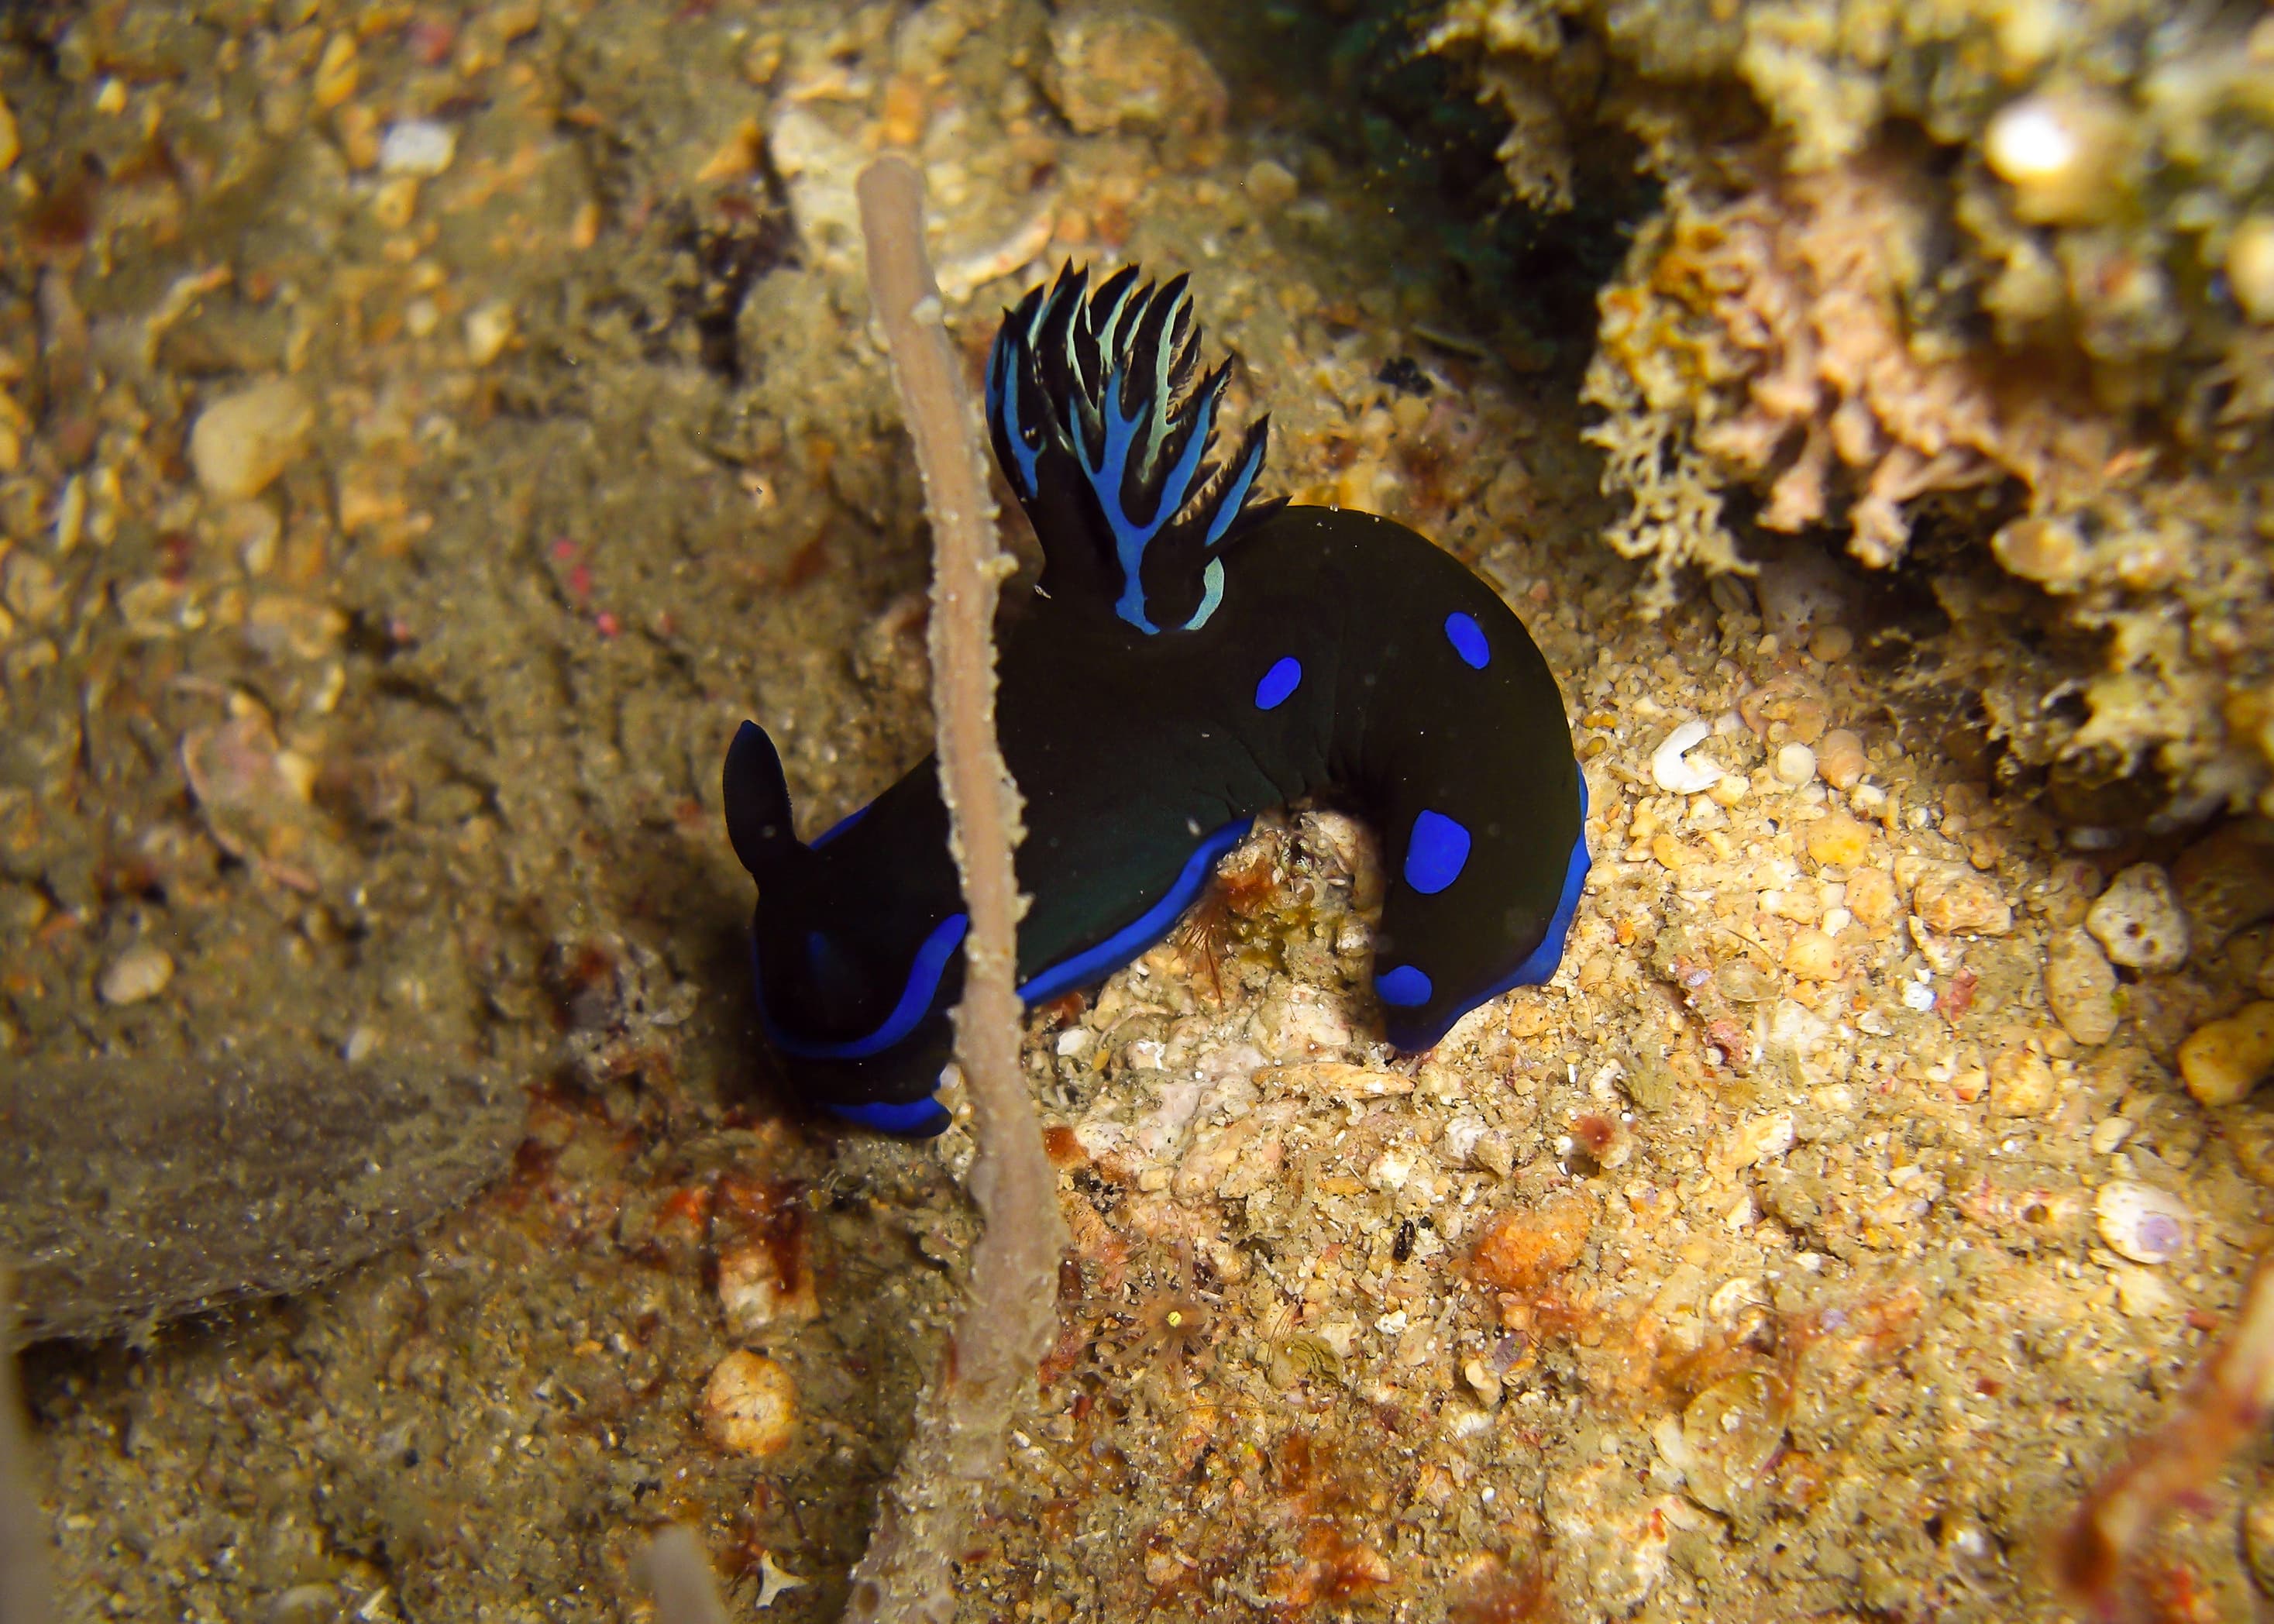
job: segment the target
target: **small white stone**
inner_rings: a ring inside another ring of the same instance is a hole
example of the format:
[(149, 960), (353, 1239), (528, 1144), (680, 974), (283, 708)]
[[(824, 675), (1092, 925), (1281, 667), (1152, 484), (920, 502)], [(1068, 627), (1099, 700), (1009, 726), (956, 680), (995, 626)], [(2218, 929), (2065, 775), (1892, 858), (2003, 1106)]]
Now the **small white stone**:
[(1905, 985), (1901, 998), (1905, 1006), (1912, 1011), (1924, 1012), (1935, 1007), (1937, 994), (1929, 983), (1913, 981)]
[(1810, 784), (1816, 776), (1817, 763), (1815, 754), (1809, 747), (1796, 743), (1788, 743), (1778, 750), (1773, 762), (1773, 771), (1780, 782), (1796, 788)]
[(390, 126), (381, 139), (378, 164), (382, 174), (432, 177), (446, 171), (454, 161), (456, 134), (450, 126), (431, 119), (409, 119)]
[(159, 995), (169, 983), (176, 967), (169, 955), (152, 944), (139, 943), (132, 947), (102, 973), (97, 984), (98, 996), (107, 1004), (123, 1006), (142, 1002)]
[(1653, 755), (1651, 767), (1653, 779), (1660, 789), (1682, 795), (1705, 792), (1723, 777), (1723, 769), (1706, 758), (1690, 759), (1686, 754), (1706, 739), (1710, 730), (1705, 722), (1693, 719), (1676, 727)]
[(2016, 184), (2040, 182), (2063, 175), (2078, 159), (2082, 144), (2070, 122), (2062, 118), (2056, 104), (2045, 99), (2034, 97), (2006, 106), (1992, 121), (1984, 139), (1985, 153), (1992, 168), (2004, 178)]

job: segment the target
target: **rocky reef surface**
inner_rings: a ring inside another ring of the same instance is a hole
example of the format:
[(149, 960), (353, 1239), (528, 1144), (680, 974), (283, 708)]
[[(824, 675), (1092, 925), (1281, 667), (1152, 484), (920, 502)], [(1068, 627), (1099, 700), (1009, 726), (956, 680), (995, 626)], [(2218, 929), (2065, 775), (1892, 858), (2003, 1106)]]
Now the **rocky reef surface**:
[[(740, 1619), (833, 1620), (956, 1291), (973, 1224), (965, 1130), (912, 1147), (818, 1119), (772, 1075), (746, 985), (749, 891), (719, 815), (720, 753), (743, 717), (774, 733), (809, 834), (865, 803), (928, 748), (922, 503), (868, 312), (851, 180), (885, 147), (924, 164), (948, 330), (975, 372), (1000, 310), (1068, 260), (1188, 273), (1238, 417), (1272, 413), (1274, 492), (1397, 517), (1473, 566), (1525, 620), (1558, 676), (1589, 785), (1594, 870), (1560, 973), (1476, 1012), (1423, 1060), (1387, 1049), (1369, 985), (1381, 859), (1360, 821), (1319, 806), (1265, 820), (1181, 932), (1096, 990), (1031, 1012), (1024, 1048), (1070, 1233), (1054, 1347), (962, 1572), (966, 1620), (2067, 1619), (2045, 1549), (2134, 1440), (2170, 1418), (2248, 1292), (2274, 1195), (2274, 845), (2255, 821), (2149, 830), (2186, 783), (2263, 772), (2229, 703), (2265, 650), (2251, 530), (2248, 412), (2202, 392), (2247, 328), (2208, 283), (2167, 273), (2191, 337), (2105, 380), (2056, 314), (2032, 350), (1958, 300), (1992, 255), (1953, 223), (1966, 196), (2020, 207), (1984, 148), (2000, 109), (2055, 83), (1998, 79), (1969, 135), (1934, 136), (1885, 66), (1933, 11), (1790, 45), (1880, 96), (1813, 159), (1735, 65), (1769, 9), (1437, 12), (1436, 55), (1363, 7), (802, 0), (129, 0), (6, 11), (0, 40), (0, 1101), (41, 1114), (39, 1143), (190, 1144), (266, 1221), (92, 1303), (124, 1336), (41, 1342), (24, 1360), (38, 1500), (64, 1620), (642, 1619), (632, 1558), (660, 1524), (691, 1526)], [(2210, 1466), (2148, 1549), (2151, 1600), (2244, 1619), (2274, 1590), (2274, 1483), (2251, 1455)], [(1605, 495), (1587, 432), (1660, 437), (1668, 515), (1755, 567), (1662, 601), (1626, 486)], [(2177, 582), (2233, 550), (2216, 589), (2092, 578), (2060, 594), (1999, 562), (2115, 545), (2082, 516), (2123, 500), (2159, 517)], [(1507, 192), (1457, 70), (1544, 96), (1507, 152), (1543, 202), (1562, 151), (1572, 207), (1483, 236)], [(74, 1291), (141, 1231), (19, 1174), (5, 1193)], [(2117, 744), (2074, 743), (2121, 635), (2177, 650), (2120, 667), (2165, 723), (2135, 794)], [(160, 1221), (207, 1189), (134, 1165), (103, 1184)], [(2067, 68), (2120, 99), (2152, 71), (2146, 43)], [(501, 1151), (508, 1171), (456, 1200), (437, 1149)], [(344, 1191), (332, 1149), (391, 1139), (403, 1154)], [(210, 1056), (263, 1068), (258, 1090), (187, 1086)], [(262, 1121), (321, 1111), (312, 1156)], [(2014, 242), (2098, 241), (2014, 214)], [(1626, 335), (1593, 352), (1600, 282)]]
[(1632, 154), (1665, 188), (1601, 303), (1598, 351), (1587, 381), (1608, 489), (1628, 504), (1612, 544), (1653, 563), (1653, 601), (1666, 602), (1683, 568), (1747, 574), (1777, 535), (1837, 534), (1856, 560), (1924, 580), (1947, 626), (1913, 663), (1919, 679), (1950, 688), (2031, 788), (2044, 778), (2082, 823), (2201, 816), (2263, 798), (2274, 757), (2274, 600), (2266, 559), (2267, 417), (2274, 390), (2274, 29), (2256, 8), (2032, 0), (1778, 0), (1739, 6), (1615, 0), (1453, 0), (1434, 15), (1433, 44), (1474, 61), (1482, 91), (1510, 119), (1502, 154), (1517, 192), (1540, 208), (1562, 209)]

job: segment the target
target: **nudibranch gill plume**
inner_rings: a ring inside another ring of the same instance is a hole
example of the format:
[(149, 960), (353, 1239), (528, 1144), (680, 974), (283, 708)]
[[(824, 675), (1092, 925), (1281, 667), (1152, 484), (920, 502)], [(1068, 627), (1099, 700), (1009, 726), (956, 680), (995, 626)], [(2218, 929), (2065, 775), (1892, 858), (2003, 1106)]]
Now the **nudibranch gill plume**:
[[(1029, 1005), (1101, 981), (1168, 933), (1260, 811), (1319, 793), (1347, 798), (1380, 829), (1389, 875), (1372, 978), (1392, 1044), (1419, 1052), (1483, 1001), (1554, 973), (1585, 881), (1585, 791), (1556, 681), (1519, 619), (1465, 566), (1409, 529), (1371, 515), (1259, 498), (1269, 418), (1258, 417), (1221, 461), (1211, 462), (1230, 364), (1199, 376), (1200, 335), (1186, 278), (1146, 284), (1126, 268), (1097, 284), (1070, 268), (1005, 314), (987, 367), (986, 407), (995, 454), (1042, 543), (1040, 581), (999, 616), (998, 733), (1027, 808), (1017, 873), (1033, 901), (1018, 935), (1020, 994)], [(962, 980), (963, 908), (932, 758), (809, 844), (796, 838), (781, 762), (766, 733), (745, 721), (726, 757), (723, 796), (733, 848), (758, 883), (753, 953), (764, 1029), (801, 1092), (847, 1118), (895, 1132), (937, 1132), (947, 1116), (934, 1097)]]

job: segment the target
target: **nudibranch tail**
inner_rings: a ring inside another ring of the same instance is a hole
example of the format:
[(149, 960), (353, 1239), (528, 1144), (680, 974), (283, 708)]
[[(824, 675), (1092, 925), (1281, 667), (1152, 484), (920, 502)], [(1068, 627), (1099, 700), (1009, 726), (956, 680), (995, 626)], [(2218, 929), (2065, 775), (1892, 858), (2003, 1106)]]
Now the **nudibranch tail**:
[(1198, 377), (1200, 336), (1186, 276), (1149, 284), (1126, 267), (1090, 290), (1087, 273), (1068, 267), (1046, 290), (1039, 286), (1006, 315), (990, 354), (986, 388), (987, 416), (998, 460), (1035, 525), (1046, 553), (1045, 587), (1055, 595), (1091, 590), (1141, 633), (1199, 629), (1223, 599), (1223, 546), (1281, 504), (1256, 500), (1254, 487), (1268, 443), (1268, 417), (1256, 419), (1222, 463), (1208, 462), (1231, 372), (1228, 362)]
[(762, 880), (795, 861), (803, 849), (794, 836), (791, 804), (780, 757), (768, 735), (752, 721), (742, 722), (731, 742), (723, 771), (723, 794), (730, 844), (745, 869)]

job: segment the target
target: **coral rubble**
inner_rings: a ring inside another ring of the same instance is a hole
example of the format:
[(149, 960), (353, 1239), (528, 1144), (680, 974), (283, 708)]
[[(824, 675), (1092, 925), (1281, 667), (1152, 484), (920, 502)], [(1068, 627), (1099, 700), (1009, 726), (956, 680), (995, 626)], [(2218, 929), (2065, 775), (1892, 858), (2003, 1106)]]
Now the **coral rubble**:
[(2018, 765), (2092, 786), (2152, 768), (2172, 808), (2195, 814), (2263, 795), (2274, 755), (2274, 608), (2260, 523), (2270, 466), (2261, 427), (2274, 395), (2274, 222), (2263, 199), (2274, 164), (2274, 27), (2227, 9), (2172, 13), (2123, 0), (2095, 0), (2080, 25), (2027, 0), (1961, 0), (1898, 9), (1857, 0), (1787, 0), (1733, 9), (1573, 0), (1454, 0), (1438, 13), (1432, 42), (1478, 59), (1481, 94), (1511, 116), (1502, 157), (1517, 195), (1545, 208), (1570, 202), (1577, 137), (1590, 124), (1623, 127), (1667, 190), (1601, 299), (1597, 352), (1586, 382), (1609, 491), (1630, 502), (1612, 545), (1654, 564), (1648, 602), (1663, 605), (1680, 568), (1750, 573), (1746, 531), (1831, 529), (1866, 566), (1928, 570), (1951, 630), (1931, 650), (1934, 679), (1972, 694)]

